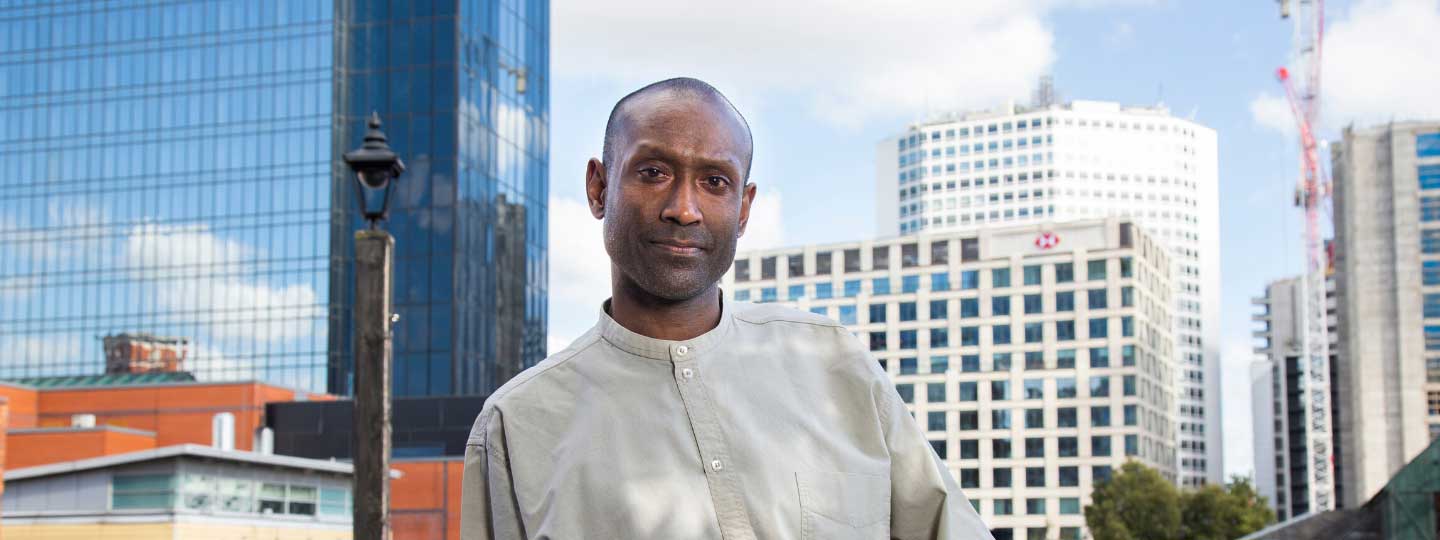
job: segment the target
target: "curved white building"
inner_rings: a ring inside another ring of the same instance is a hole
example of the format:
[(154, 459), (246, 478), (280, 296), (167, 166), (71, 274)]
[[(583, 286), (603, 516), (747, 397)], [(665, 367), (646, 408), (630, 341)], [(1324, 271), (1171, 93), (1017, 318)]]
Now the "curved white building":
[(1025, 108), (1011, 105), (994, 110), (954, 114), (911, 126), (903, 133), (880, 142), (877, 163), (877, 221), (881, 237), (928, 232), (972, 230), (997, 226), (1054, 222), (1108, 216), (1132, 217), (1171, 251), (1174, 265), (1178, 415), (1177, 466), (1182, 486), (1222, 481), (1219, 385), (1219, 269), (1218, 172), (1215, 130), (1174, 116), (1161, 107), (1123, 107), (1116, 103), (1077, 101), (1067, 104)]

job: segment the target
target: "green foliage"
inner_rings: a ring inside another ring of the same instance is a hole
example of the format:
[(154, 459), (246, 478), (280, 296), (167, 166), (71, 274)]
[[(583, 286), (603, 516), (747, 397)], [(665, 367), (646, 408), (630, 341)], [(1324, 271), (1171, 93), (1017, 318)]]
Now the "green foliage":
[(1156, 471), (1132, 460), (1124, 464), (1109, 481), (1098, 484), (1093, 490), (1091, 503), (1085, 510), (1086, 521), (1095, 540), (1234, 540), (1264, 527), (1274, 521), (1274, 515), (1264, 498), (1260, 497), (1248, 479), (1236, 477), (1224, 488), (1212, 485), (1193, 490), (1181, 491)]
[(1175, 486), (1156, 471), (1133, 460), (1124, 464), (1110, 479), (1096, 486), (1092, 492), (1091, 503), (1084, 511), (1087, 524), (1095, 540), (1181, 540), (1181, 521), (1180, 496)]

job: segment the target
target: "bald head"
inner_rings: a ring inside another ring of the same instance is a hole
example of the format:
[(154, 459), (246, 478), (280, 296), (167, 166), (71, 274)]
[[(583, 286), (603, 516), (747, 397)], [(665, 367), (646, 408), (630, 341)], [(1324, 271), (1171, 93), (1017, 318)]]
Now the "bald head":
[(652, 83), (630, 93), (619, 100), (612, 110), (607, 121), (601, 158), (608, 169), (617, 163), (616, 150), (622, 145), (626, 127), (632, 115), (639, 111), (671, 100), (696, 100), (724, 110), (724, 115), (732, 118), (742, 133), (744, 144), (744, 173), (747, 183), (753, 154), (753, 142), (748, 122), (727, 98), (710, 84), (695, 78), (677, 77)]

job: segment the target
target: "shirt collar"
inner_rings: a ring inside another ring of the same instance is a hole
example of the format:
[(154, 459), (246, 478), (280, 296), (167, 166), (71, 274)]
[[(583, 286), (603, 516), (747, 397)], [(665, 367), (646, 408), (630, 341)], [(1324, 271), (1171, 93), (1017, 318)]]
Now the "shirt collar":
[(675, 341), (652, 338), (630, 331), (617, 322), (608, 314), (609, 299), (602, 303), (597, 328), (602, 338), (613, 346), (635, 355), (653, 359), (677, 362), (696, 359), (717, 348), (723, 341), (734, 325), (731, 306), (724, 299), (723, 290), (720, 295), (721, 309), (720, 320), (716, 327), (697, 337), (687, 340)]

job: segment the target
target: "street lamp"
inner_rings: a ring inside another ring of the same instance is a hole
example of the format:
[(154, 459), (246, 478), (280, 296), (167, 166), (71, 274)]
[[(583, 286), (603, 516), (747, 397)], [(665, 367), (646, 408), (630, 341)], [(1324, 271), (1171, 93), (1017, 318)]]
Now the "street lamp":
[(352, 532), (353, 540), (388, 540), (389, 468), (391, 441), (391, 350), (393, 237), (378, 227), (378, 222), (386, 219), (393, 187), (404, 170), (403, 162), (389, 147), (377, 113), (372, 113), (362, 146), (343, 155), (344, 160), (355, 173), (357, 201), (369, 227), (355, 232), (355, 259), (356, 283), (353, 319), (355, 337), (353, 410), (354, 452), (354, 502)]
[(357, 195), (361, 210), (371, 229), (377, 229), (377, 222), (386, 219), (390, 197), (395, 181), (406, 170), (403, 162), (389, 147), (386, 135), (380, 130), (381, 122), (378, 113), (372, 112), (362, 147), (345, 153), (343, 157), (346, 163), (355, 171)]

